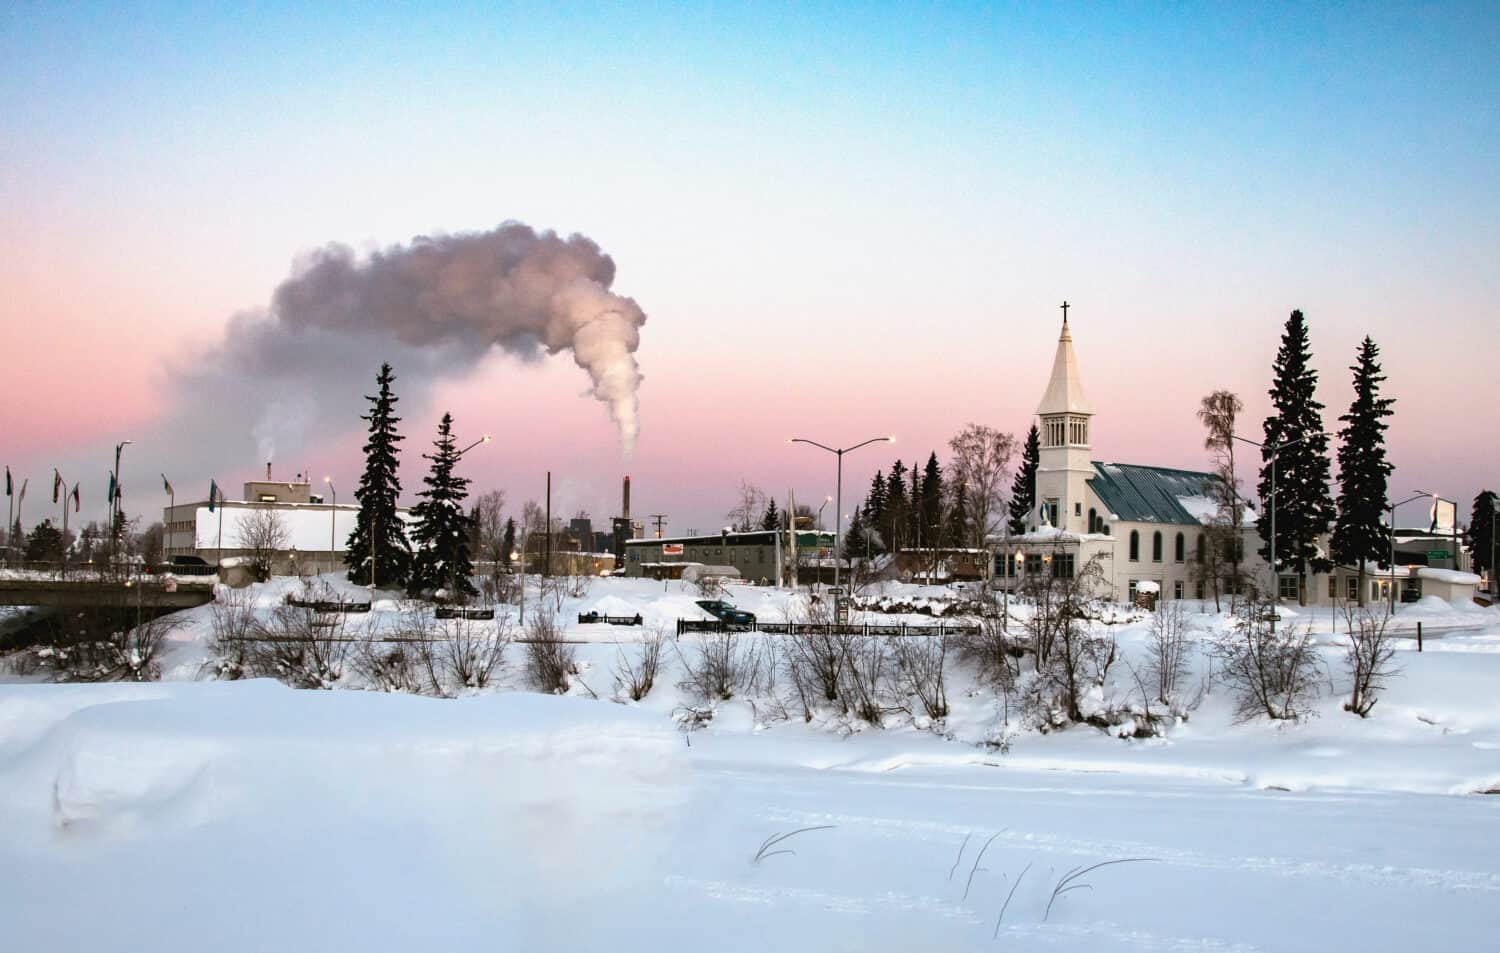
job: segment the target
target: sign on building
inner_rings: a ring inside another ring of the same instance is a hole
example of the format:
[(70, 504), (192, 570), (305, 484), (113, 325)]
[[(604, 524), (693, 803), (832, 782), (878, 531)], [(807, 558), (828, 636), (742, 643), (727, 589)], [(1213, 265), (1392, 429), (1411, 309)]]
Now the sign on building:
[(669, 543), (662, 546), (662, 554), (665, 556), (680, 556), (684, 554), (684, 544), (673, 544)]

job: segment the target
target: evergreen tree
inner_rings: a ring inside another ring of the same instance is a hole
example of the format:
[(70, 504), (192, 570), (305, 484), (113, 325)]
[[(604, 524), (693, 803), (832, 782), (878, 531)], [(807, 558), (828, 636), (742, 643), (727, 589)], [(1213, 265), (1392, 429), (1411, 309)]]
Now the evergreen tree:
[(516, 550), (516, 524), (513, 517), (506, 520), (501, 546), (501, 559), (508, 564), (512, 555)]
[(1008, 510), (1009, 522), (1008, 527), (1011, 535), (1025, 534), (1028, 519), (1036, 504), (1036, 477), (1040, 460), (1040, 440), (1038, 428), (1034, 422), (1029, 430), (1023, 451), (1021, 463), (1014, 480)]
[(1496, 579), (1495, 552), (1496, 506), (1497, 494), (1490, 490), (1483, 490), (1474, 498), (1468, 534), (1471, 564), (1475, 572), (1488, 572), (1492, 583), (1491, 589), (1496, 592), (1494, 584)]
[(921, 504), (923, 527), (922, 537), (931, 548), (937, 546), (945, 535), (943, 504), (943, 478), (941, 468), (935, 452), (932, 452), (924, 468), (921, 490)]
[(473, 574), (469, 544), (471, 525), (463, 507), (470, 481), (453, 473), (459, 457), (453, 441), (451, 414), (445, 413), (440, 423), (434, 453), (422, 455), (433, 464), (424, 480), (426, 488), (417, 495), (422, 499), (412, 510), (414, 521), (412, 536), (416, 549), (407, 586), (410, 596), (446, 588), (454, 598), (478, 594), (470, 578)]
[[(1302, 312), (1294, 310), (1288, 318), (1275, 362), (1273, 386), (1269, 392), (1274, 410), (1264, 423), (1263, 463), (1258, 491), (1262, 500), (1268, 501), (1257, 527), (1265, 544), (1260, 555), (1269, 561), (1271, 533), (1270, 506), (1275, 507), (1277, 573), (1288, 569), (1298, 576), (1299, 602), (1305, 605), (1308, 572), (1327, 572), (1332, 563), (1318, 553), (1318, 538), (1329, 530), (1336, 512), (1330, 494), (1330, 464), (1321, 413), (1324, 406), (1315, 399), (1317, 373), (1312, 367), (1307, 327)], [(1273, 457), (1277, 500), (1271, 501)], [(1273, 598), (1280, 586), (1273, 580)]]
[(881, 528), (888, 550), (892, 552), (899, 550), (908, 538), (907, 528), (910, 520), (910, 510), (905, 479), (906, 469), (903, 463), (898, 459), (892, 466), (886, 481), (887, 504), (885, 514), (886, 522)]
[(874, 547), (868, 547), (866, 536), (866, 529), (865, 516), (862, 508), (855, 508), (850, 523), (846, 531), (843, 544), (843, 553), (846, 559), (864, 559), (867, 555), (874, 555)]
[(1358, 602), (1362, 607), (1366, 601), (1365, 570), (1367, 561), (1385, 566), (1389, 558), (1389, 531), (1384, 522), (1388, 478), (1393, 468), (1387, 461), (1385, 447), (1386, 418), (1391, 416), (1394, 399), (1380, 397), (1380, 385), (1385, 379), (1378, 361), (1379, 347), (1367, 335), (1359, 348), (1356, 365), (1352, 366), (1355, 396), (1348, 412), (1339, 419), (1346, 425), (1340, 430), (1338, 511), (1331, 542), (1332, 557), (1338, 564), (1359, 566)]
[(774, 498), (770, 498), (760, 522), (760, 529), (766, 531), (773, 531), (781, 529), (783, 521)]
[(881, 553), (885, 551), (888, 537), (884, 535), (887, 522), (888, 497), (884, 474), (877, 471), (872, 479), (871, 487), (864, 504), (864, 519), (866, 527), (875, 534), (875, 538), (870, 541), (873, 553)]
[(966, 484), (960, 481), (954, 488), (951, 508), (948, 517), (948, 524), (945, 536), (953, 547), (965, 548), (978, 545), (983, 541), (975, 541), (976, 532), (970, 525), (969, 515), (970, 511)]
[(922, 472), (914, 463), (911, 472), (911, 483), (907, 496), (908, 518), (907, 538), (916, 546), (925, 545), (925, 540), (930, 533), (923, 529), (924, 517), (922, 479)]
[(63, 535), (52, 523), (50, 519), (46, 519), (41, 523), (36, 525), (26, 538), (25, 551), (25, 558), (29, 561), (47, 562), (58, 561), (62, 558), (63, 544)]
[(409, 573), (411, 554), (403, 522), (396, 512), (401, 487), (397, 474), (397, 446), (402, 439), (395, 427), (402, 419), (394, 415), (394, 407), (398, 400), (391, 391), (391, 384), (396, 378), (387, 362), (377, 376), (378, 394), (365, 397), (371, 404), (370, 413), (360, 418), (369, 422), (369, 436), (364, 448), (366, 465), (355, 493), (360, 509), (357, 523), (348, 540), (345, 559), (350, 582), (369, 585), (372, 580), (371, 554), (374, 543), (373, 580), (376, 587), (390, 587), (404, 584)]

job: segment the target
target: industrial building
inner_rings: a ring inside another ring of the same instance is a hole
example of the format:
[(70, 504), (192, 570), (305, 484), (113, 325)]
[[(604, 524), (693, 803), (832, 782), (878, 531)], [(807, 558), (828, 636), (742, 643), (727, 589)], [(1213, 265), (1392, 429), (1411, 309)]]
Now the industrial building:
[[(759, 584), (776, 583), (779, 560), (784, 578), (794, 567), (789, 557), (791, 532), (783, 531), (758, 531), (740, 532), (724, 531), (717, 535), (625, 540), (625, 574), (630, 577), (677, 578), (686, 565), (726, 566), (735, 568), (744, 580)], [(835, 534), (830, 531), (796, 531), (796, 570), (800, 583), (831, 580), (833, 574)]]

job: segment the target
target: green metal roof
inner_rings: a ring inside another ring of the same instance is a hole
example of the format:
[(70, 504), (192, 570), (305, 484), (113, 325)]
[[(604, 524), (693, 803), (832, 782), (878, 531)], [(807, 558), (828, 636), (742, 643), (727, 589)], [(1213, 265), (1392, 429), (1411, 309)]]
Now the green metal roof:
[(1181, 498), (1205, 498), (1208, 494), (1207, 485), (1218, 479), (1214, 475), (1203, 472), (1137, 465), (1094, 462), (1095, 476), (1087, 482), (1110, 513), (1100, 515), (1106, 522), (1114, 520), (1198, 525), (1203, 521), (1180, 502)]

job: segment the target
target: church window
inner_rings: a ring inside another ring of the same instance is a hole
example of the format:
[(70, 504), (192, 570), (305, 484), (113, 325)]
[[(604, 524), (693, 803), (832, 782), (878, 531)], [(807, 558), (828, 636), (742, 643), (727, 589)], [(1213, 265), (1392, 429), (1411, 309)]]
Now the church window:
[(1175, 535), (1174, 552), (1174, 561), (1182, 564), (1185, 560), (1185, 536), (1180, 532)]
[(1204, 534), (1199, 533), (1197, 538), (1196, 561), (1200, 564), (1204, 563), (1206, 557), (1205, 546), (1206, 543)]
[(1139, 561), (1139, 531), (1132, 530), (1129, 537), (1129, 560), (1133, 562)]
[(1097, 512), (1095, 508), (1090, 508), (1088, 513), (1087, 532), (1094, 533), (1098, 531), (1097, 527), (1098, 521)]
[(1081, 516), (1082, 512), (1081, 503), (1075, 501), (1074, 510), (1074, 516)]
[(1153, 534), (1152, 555), (1152, 562), (1161, 562), (1163, 558), (1163, 537), (1159, 530)]

